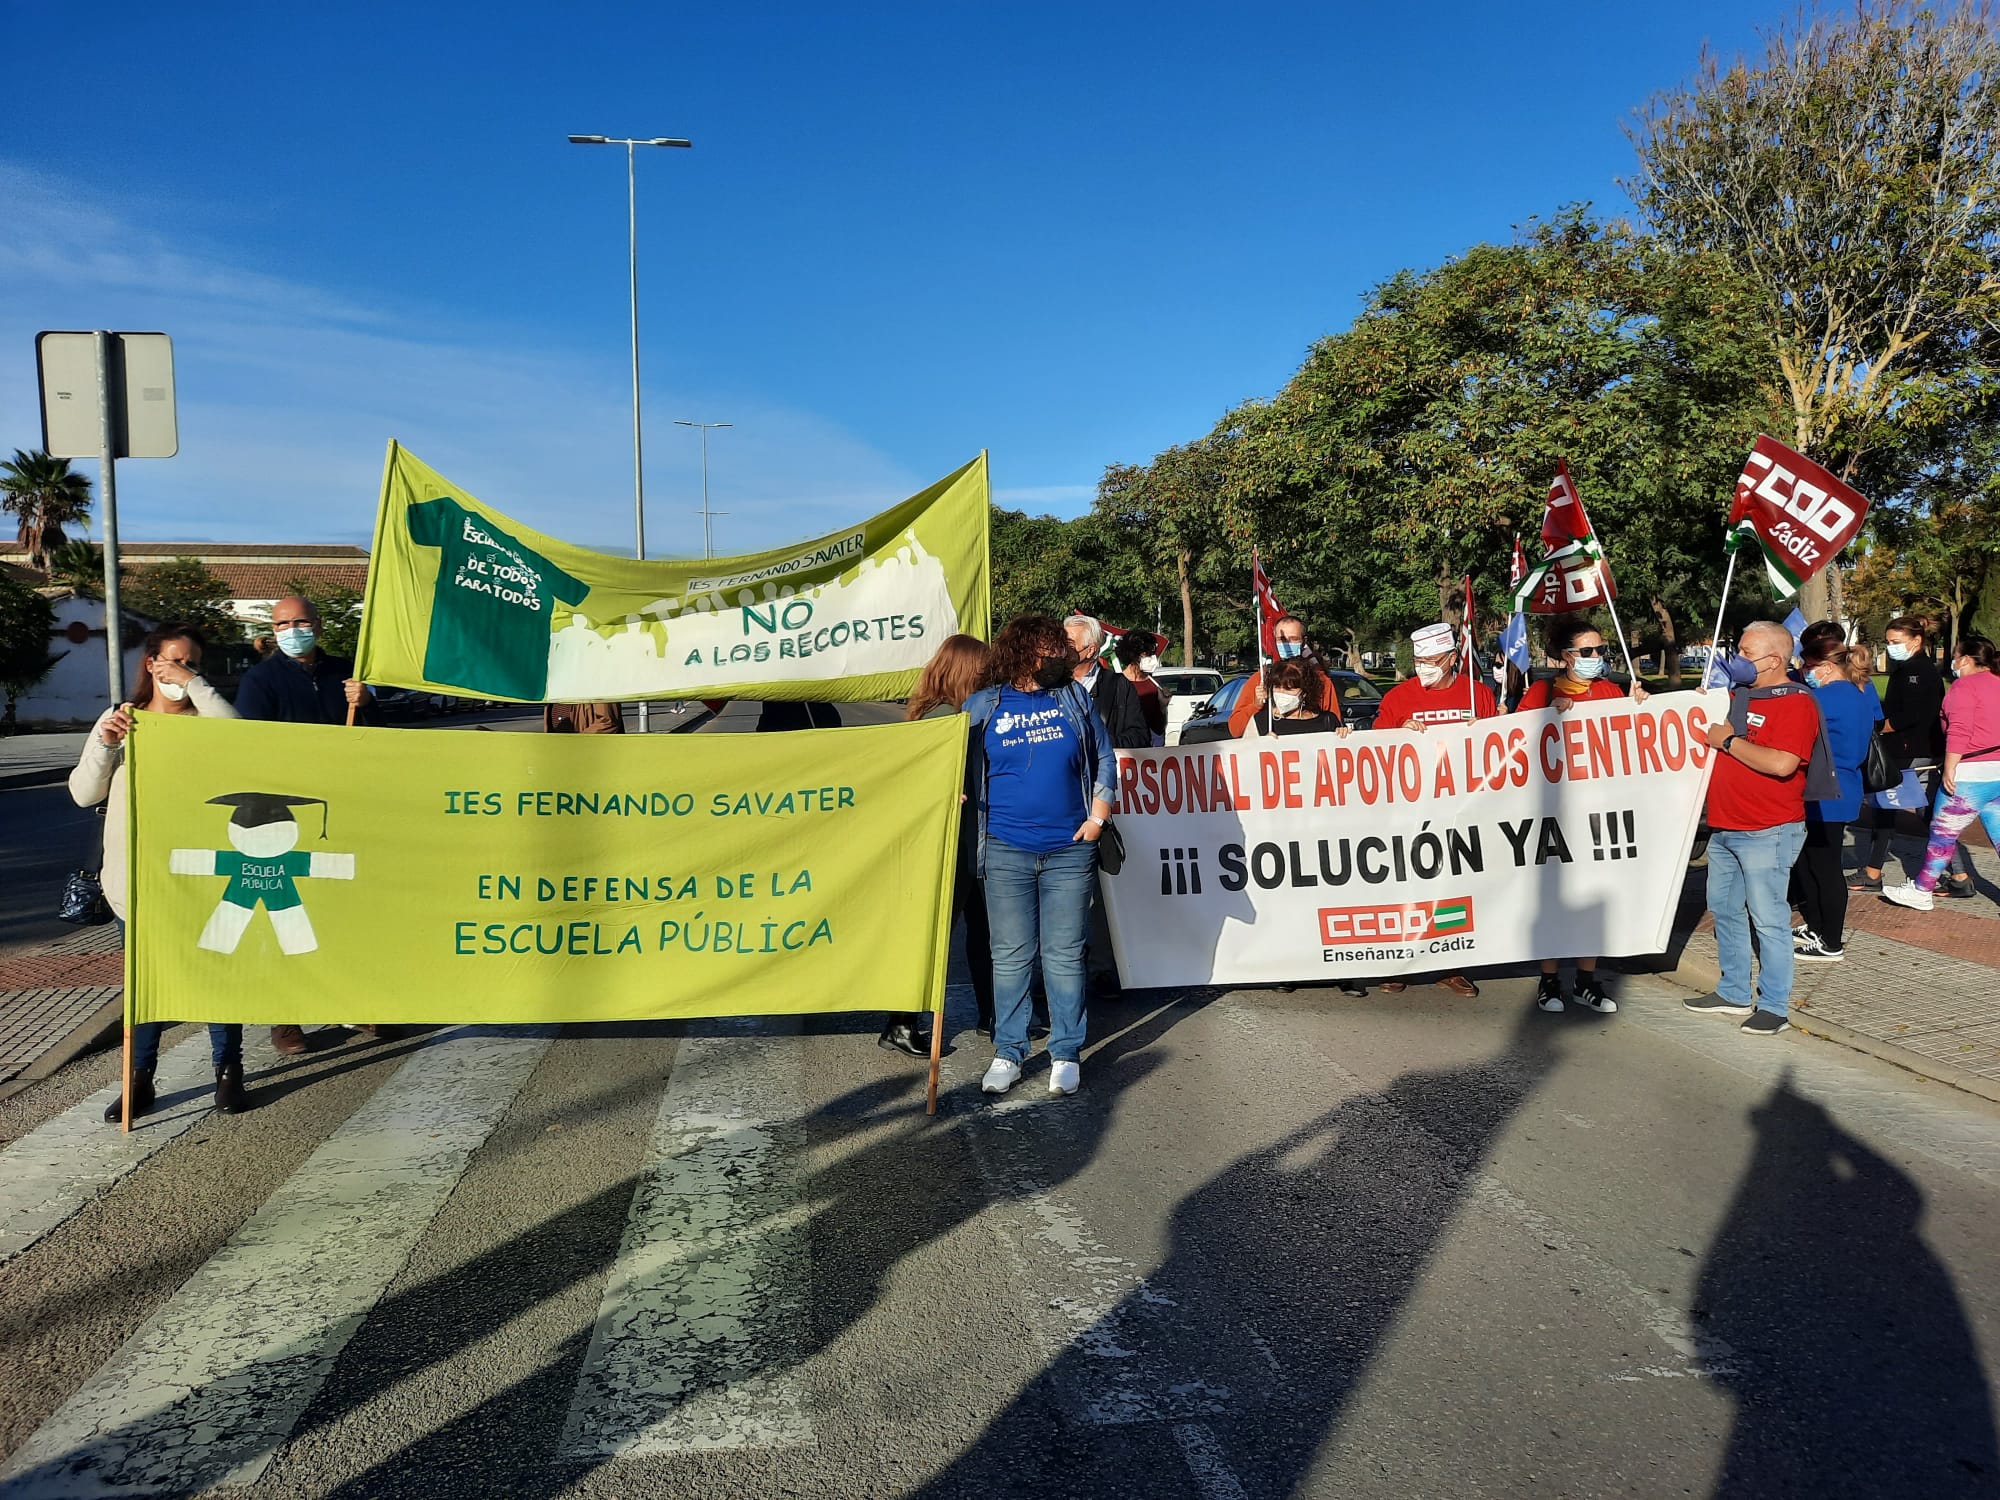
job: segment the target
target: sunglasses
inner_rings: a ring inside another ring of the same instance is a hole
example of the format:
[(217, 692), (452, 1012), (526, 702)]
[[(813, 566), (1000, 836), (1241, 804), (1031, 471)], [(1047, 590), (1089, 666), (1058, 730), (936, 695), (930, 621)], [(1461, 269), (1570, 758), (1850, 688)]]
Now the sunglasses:
[(1607, 647), (1603, 645), (1591, 647), (1573, 647), (1569, 648), (1574, 654), (1580, 657), (1598, 658), (1606, 655)]

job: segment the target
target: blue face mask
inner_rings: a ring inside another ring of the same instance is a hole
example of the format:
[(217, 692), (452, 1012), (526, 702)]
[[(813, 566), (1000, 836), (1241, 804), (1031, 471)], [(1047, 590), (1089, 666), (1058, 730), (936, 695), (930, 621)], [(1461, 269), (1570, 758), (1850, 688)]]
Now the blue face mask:
[(1886, 648), (1889, 658), (1893, 661), (1900, 663), (1909, 660), (1914, 653), (1911, 647), (1905, 644), (1894, 642), (1889, 642)]
[(300, 626), (276, 632), (276, 642), (280, 650), (289, 657), (298, 658), (310, 653), (316, 644), (316, 631), (308, 627)]
[(1290, 659), (1299, 657), (1303, 651), (1303, 643), (1295, 641), (1281, 639), (1276, 642), (1277, 655), (1282, 659)]
[(1720, 664), (1730, 683), (1742, 687), (1754, 686), (1759, 672), (1756, 662), (1732, 651), (1722, 658)]
[(1582, 681), (1590, 681), (1598, 679), (1603, 675), (1606, 665), (1604, 658), (1579, 656), (1570, 669), (1576, 679)]

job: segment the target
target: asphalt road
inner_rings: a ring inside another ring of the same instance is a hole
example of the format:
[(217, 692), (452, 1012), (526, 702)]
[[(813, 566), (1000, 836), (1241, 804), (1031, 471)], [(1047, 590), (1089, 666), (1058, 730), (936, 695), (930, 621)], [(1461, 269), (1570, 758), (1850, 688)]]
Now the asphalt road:
[[(959, 985), (940, 1115), (923, 1117), (920, 1067), (873, 1045), (873, 1017), (337, 1041), (296, 1062), (258, 1053), (255, 1110), (222, 1120), (191, 1090), (126, 1150), (92, 1115), (114, 1059), (87, 1059), (0, 1108), (0, 1496), (203, 1493), (234, 1479), (252, 1496), (1188, 1496), (1988, 1495), (2000, 1481), (1990, 1369), (2000, 1303), (2000, 1110), (1797, 1034), (1763, 1043), (1684, 1012), (1659, 980), (1630, 978), (1618, 1017), (1534, 1013), (1525, 980), (1500, 981), (1471, 1003), (1429, 989), (1353, 1001), (1323, 990), (1149, 993), (1095, 1008), (1081, 1094), (1052, 1099), (1040, 1065), (1002, 1102), (976, 1092), (985, 1057)], [(179, 1078), (201, 1077), (202, 1039), (177, 1030), (188, 1045)]]

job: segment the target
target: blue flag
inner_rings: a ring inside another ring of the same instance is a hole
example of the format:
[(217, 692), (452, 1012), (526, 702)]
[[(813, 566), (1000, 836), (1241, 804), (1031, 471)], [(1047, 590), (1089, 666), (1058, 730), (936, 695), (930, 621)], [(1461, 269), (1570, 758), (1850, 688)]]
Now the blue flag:
[(1506, 659), (1525, 674), (1530, 670), (1530, 653), (1525, 615), (1517, 610), (1511, 617), (1500, 638), (1501, 653)]
[(1792, 636), (1793, 654), (1796, 658), (1801, 654), (1802, 634), (1809, 624), (1798, 607), (1794, 606), (1783, 623)]

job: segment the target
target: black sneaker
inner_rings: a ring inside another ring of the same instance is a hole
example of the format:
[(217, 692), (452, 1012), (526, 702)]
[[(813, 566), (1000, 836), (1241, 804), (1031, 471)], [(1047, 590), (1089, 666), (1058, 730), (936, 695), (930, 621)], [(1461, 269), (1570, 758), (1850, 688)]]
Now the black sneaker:
[(1976, 883), (1970, 878), (1949, 878), (1939, 883), (1936, 894), (1958, 899), (1974, 899), (1977, 895)]
[(1616, 1001), (1603, 990), (1594, 973), (1579, 973), (1572, 991), (1572, 998), (1597, 1014), (1615, 1014), (1619, 1008)]
[(1830, 944), (1807, 928), (1794, 935), (1794, 957), (1796, 962), (1840, 962), (1844, 957), (1844, 948)]
[(1340, 980), (1335, 982), (1335, 987), (1338, 992), (1345, 995), (1358, 998), (1367, 996), (1368, 992), (1366, 986), (1359, 982), (1351, 980)]
[(1883, 889), (1884, 877), (1879, 874), (1870, 878), (1863, 870), (1856, 870), (1849, 875), (1847, 883), (1849, 889), (1877, 893)]
[(1736, 1016), (1749, 1016), (1755, 1008), (1750, 1004), (1731, 1001), (1712, 991), (1683, 1001), (1684, 1009), (1697, 1013)]
[(1774, 1012), (1758, 1008), (1739, 1027), (1740, 1031), (1753, 1036), (1774, 1036), (1791, 1027), (1788, 1018)]
[(1566, 1008), (1561, 994), (1559, 976), (1551, 974), (1544, 974), (1540, 977), (1536, 994), (1536, 1005), (1539, 1010), (1551, 1013), (1562, 1013)]

